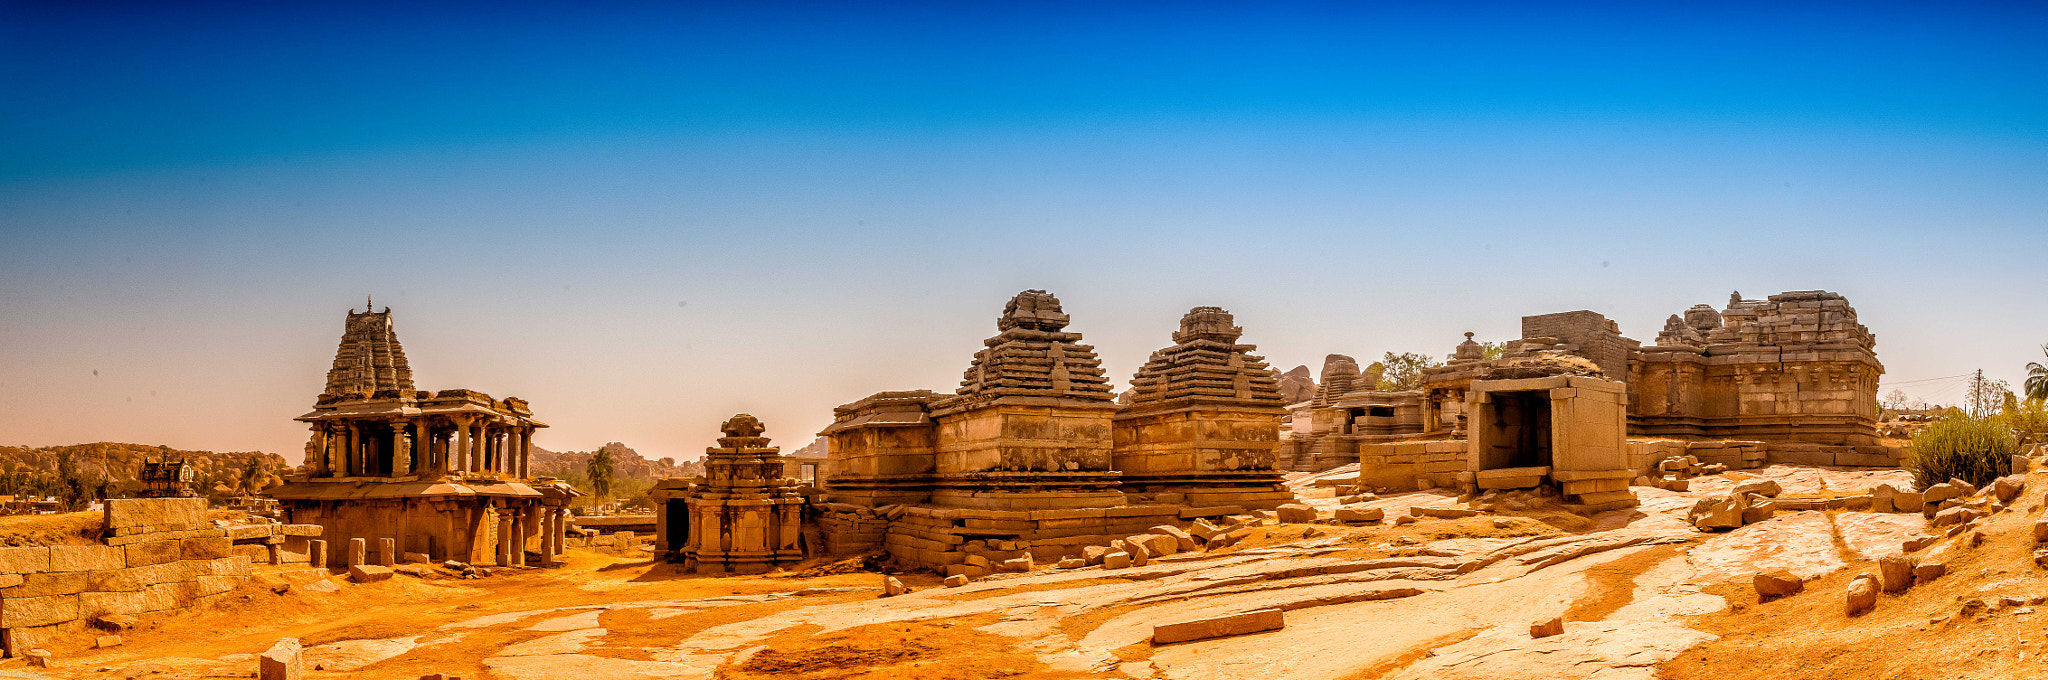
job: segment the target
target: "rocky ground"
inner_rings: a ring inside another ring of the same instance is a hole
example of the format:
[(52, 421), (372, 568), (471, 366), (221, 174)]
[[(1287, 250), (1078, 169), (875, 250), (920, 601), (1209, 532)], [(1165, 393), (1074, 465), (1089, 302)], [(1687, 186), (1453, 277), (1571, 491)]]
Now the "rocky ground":
[[(1694, 502), (1754, 479), (1776, 480), (1787, 498), (1849, 495), (1883, 484), (1906, 485), (1905, 473), (1777, 466), (1695, 479), (1684, 493), (1636, 486), (1643, 506), (1586, 517), (1543, 508), (1394, 524), (1413, 507), (1452, 507), (1457, 499), (1442, 491), (1386, 495), (1363, 504), (1384, 509), (1389, 521), (1371, 525), (1271, 524), (1229, 549), (1167, 556), (1130, 569), (1044, 569), (945, 588), (930, 574), (899, 574), (915, 592), (880, 598), (881, 575), (833, 568), (748, 577), (689, 577), (640, 557), (572, 551), (565, 568), (504, 571), (479, 581), (400, 578), (375, 584), (259, 578), (223, 608), (146, 620), (115, 647), (57, 649), (50, 669), (28, 669), (20, 659), (0, 663), (0, 676), (71, 678), (184, 678), (248, 676), (259, 653), (283, 636), (304, 641), (314, 678), (417, 678), (434, 672), (469, 678), (979, 678), (983, 677), (1278, 678), (1991, 678), (2048, 676), (2048, 627), (2038, 621), (2048, 586), (2031, 553), (2048, 475), (2036, 474), (2012, 505), (1911, 556), (1946, 564), (1946, 575), (1879, 598), (1873, 611), (1851, 618), (1844, 610), (1851, 579), (1930, 530), (1920, 514), (1819, 511), (1788, 512), (1726, 532), (1700, 533), (1685, 518)], [(1285, 627), (1266, 632), (1157, 646), (1150, 643), (1154, 625), (1268, 608), (1284, 609)], [(1759, 604), (1752, 577), (1779, 570), (1807, 580), (1802, 592)], [(1329, 517), (1339, 501), (1305, 477), (1298, 488)], [(1532, 638), (1530, 624), (1556, 618), (1564, 624), (1559, 635)]]

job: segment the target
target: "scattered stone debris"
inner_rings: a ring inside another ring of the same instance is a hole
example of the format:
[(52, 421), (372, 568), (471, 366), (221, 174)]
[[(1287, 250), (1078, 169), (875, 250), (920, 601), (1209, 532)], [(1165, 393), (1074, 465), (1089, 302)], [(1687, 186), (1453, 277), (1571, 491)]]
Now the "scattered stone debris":
[(288, 637), (279, 640), (259, 656), (259, 680), (299, 680), (304, 676), (305, 664), (302, 645), (298, 639)]
[(1543, 638), (1562, 634), (1564, 630), (1562, 618), (1553, 618), (1532, 624), (1530, 628), (1530, 637), (1535, 638)]
[(1796, 594), (1804, 590), (1804, 581), (1789, 572), (1781, 570), (1756, 574), (1753, 578), (1753, 585), (1758, 594), (1760, 602)]
[(1876, 578), (1867, 574), (1857, 576), (1850, 584), (1846, 592), (1846, 614), (1851, 617), (1859, 616), (1873, 609), (1876, 605), (1879, 588)]

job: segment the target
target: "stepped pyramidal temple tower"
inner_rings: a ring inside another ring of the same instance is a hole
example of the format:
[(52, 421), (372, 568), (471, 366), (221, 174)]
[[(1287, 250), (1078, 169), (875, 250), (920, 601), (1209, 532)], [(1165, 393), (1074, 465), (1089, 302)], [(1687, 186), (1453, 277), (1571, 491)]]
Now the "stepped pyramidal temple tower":
[(360, 558), (393, 564), (407, 557), (511, 566), (550, 562), (560, 552), (568, 502), (576, 493), (562, 481), (530, 478), (528, 466), (532, 434), (547, 425), (535, 419), (526, 402), (513, 396), (498, 400), (474, 390), (456, 389), (431, 392), (416, 389), (388, 307), (381, 311), (349, 312), (331, 370), (312, 411), (296, 418), (312, 428), (303, 473), (272, 491), (294, 522), (323, 525), (324, 535), (340, 549), (360, 538), (363, 550), (328, 550), (330, 566), (350, 566)]
[(938, 505), (1011, 509), (1041, 509), (1115, 506), (1124, 502), (1111, 461), (1111, 419), (1118, 408), (1093, 347), (1081, 343), (1082, 335), (1065, 330), (1070, 320), (1056, 297), (1042, 290), (1026, 290), (1009, 301), (997, 323), (998, 334), (984, 341), (985, 349), (977, 352), (955, 396), (932, 402), (930, 416), (937, 422), (934, 501)]
[(414, 390), (413, 376), (402, 347), (397, 338), (388, 306), (384, 312), (375, 312), (367, 308), (361, 313), (350, 312), (346, 320), (344, 333), (332, 367), (328, 374), (325, 394), (344, 395), (392, 390)]
[(1284, 486), (1283, 473), (1274, 470), (1280, 418), (1286, 413), (1276, 376), (1261, 357), (1250, 354), (1256, 346), (1237, 343), (1242, 334), (1230, 313), (1218, 307), (1195, 307), (1182, 318), (1172, 346), (1155, 352), (1133, 378), (1131, 403), (1114, 417), (1112, 468), (1121, 472), (1124, 493), (1178, 494), (1178, 500), (1193, 505), (1234, 505), (1269, 508), (1292, 501), (1293, 496)]

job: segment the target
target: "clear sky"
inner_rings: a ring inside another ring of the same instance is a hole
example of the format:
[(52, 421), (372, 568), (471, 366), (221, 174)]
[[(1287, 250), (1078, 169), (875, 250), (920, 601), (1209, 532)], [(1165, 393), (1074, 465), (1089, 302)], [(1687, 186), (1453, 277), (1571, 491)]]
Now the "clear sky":
[[(700, 454), (725, 416), (753, 412), (788, 449), (808, 441), (838, 405), (884, 389), (952, 389), (1009, 296), (1027, 287), (1053, 290), (1120, 386), (1192, 305), (1223, 305), (1277, 366), (1319, 365), (1325, 353), (1449, 352), (1468, 330), (1487, 340), (1516, 338), (1521, 315), (1592, 308), (1644, 342), (1685, 306), (1817, 287), (1846, 294), (1877, 337), (1890, 382), (1916, 381), (1978, 370), (2016, 383), (2048, 337), (2043, 291), (2048, 213), (2048, 18), (2040, 4), (1684, 4), (1148, 5), (640, 5), (265, 3), (140, 7), (0, 4), (0, 444), (46, 445), (105, 440), (298, 455), (307, 433), (289, 419), (311, 408), (350, 307), (390, 305), (421, 387), (524, 396), (552, 426), (536, 443), (559, 450), (623, 441), (651, 457)], [(1954, 401), (1954, 381), (1904, 384), (1929, 401)]]

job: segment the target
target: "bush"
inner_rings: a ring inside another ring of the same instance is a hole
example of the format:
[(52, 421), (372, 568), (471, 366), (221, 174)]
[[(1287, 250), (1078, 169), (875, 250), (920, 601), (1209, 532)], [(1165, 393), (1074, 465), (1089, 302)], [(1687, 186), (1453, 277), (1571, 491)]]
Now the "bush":
[(1913, 437), (1909, 445), (1906, 466), (1913, 475), (1917, 486), (1922, 490), (1955, 477), (1979, 487), (2010, 472), (2012, 457), (2020, 452), (2018, 440), (2006, 426), (1993, 419), (1976, 419), (1960, 415), (1950, 415), (1924, 429)]

